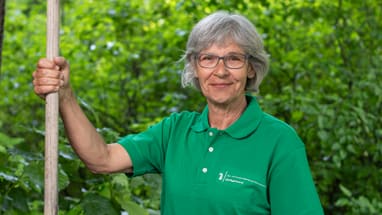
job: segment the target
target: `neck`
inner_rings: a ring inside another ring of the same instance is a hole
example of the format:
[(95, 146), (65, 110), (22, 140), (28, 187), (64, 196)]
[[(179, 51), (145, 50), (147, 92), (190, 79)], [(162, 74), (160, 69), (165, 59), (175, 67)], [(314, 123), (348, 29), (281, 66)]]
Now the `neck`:
[(237, 102), (228, 105), (218, 104), (214, 104), (210, 103), (208, 104), (209, 108), (209, 123), (211, 127), (223, 130), (227, 128), (235, 122), (242, 114), (246, 108), (247, 106), (247, 102), (245, 96), (244, 98)]

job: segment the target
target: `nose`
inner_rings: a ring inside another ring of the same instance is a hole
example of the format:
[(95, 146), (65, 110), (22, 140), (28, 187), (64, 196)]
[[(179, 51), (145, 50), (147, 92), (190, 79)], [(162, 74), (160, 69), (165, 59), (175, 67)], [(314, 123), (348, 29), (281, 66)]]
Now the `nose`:
[(229, 72), (224, 63), (224, 62), (223, 58), (219, 58), (217, 66), (215, 68), (214, 74), (219, 77), (223, 77), (227, 75), (228, 73), (229, 75)]

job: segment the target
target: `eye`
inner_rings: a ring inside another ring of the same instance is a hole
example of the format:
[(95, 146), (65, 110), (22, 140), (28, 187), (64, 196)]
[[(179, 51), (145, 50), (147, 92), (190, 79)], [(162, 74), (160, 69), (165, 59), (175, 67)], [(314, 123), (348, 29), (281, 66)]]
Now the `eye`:
[(200, 55), (199, 58), (200, 61), (214, 61), (216, 58), (216, 56), (212, 55), (202, 54), (204, 55)]
[(240, 55), (230, 55), (226, 57), (229, 59), (227, 60), (232, 61), (237, 61), (241, 62), (244, 61), (244, 57)]

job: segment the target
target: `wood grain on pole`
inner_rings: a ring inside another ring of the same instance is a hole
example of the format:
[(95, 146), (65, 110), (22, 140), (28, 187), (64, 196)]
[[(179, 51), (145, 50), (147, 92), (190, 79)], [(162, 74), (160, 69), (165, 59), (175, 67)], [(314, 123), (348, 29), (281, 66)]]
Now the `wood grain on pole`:
[[(58, 144), (58, 93), (52, 93), (47, 95), (46, 99), (45, 114), (45, 161), (44, 196), (44, 215), (56, 215), (58, 212)], [(59, 0), (47, 0), (47, 23), (46, 54), (48, 59), (52, 59), (59, 55), (59, 23), (60, 25), (59, 16)]]

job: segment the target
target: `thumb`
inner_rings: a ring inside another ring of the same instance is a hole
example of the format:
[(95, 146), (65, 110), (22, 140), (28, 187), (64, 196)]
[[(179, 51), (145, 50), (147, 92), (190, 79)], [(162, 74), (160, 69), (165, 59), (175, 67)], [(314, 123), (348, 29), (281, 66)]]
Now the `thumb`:
[(54, 57), (53, 60), (56, 65), (59, 66), (60, 70), (68, 70), (69, 68), (69, 64), (67, 60), (63, 57), (59, 57), (61, 56), (57, 57)]
[(61, 86), (64, 87), (64, 88), (69, 86), (69, 73), (70, 69), (69, 68), (69, 64), (67, 60), (63, 57), (54, 57), (53, 59), (54, 63), (58, 66), (60, 71), (62, 72), (61, 75)]

